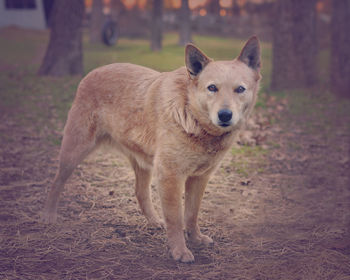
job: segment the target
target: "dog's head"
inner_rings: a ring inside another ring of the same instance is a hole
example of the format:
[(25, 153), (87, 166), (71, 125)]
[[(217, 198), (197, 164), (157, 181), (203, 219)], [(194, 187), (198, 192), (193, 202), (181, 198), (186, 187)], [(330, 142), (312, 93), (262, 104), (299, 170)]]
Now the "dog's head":
[(260, 47), (257, 37), (253, 37), (248, 40), (237, 59), (229, 61), (214, 61), (206, 56), (204, 53), (192, 44), (187, 45), (185, 54), (186, 66), (190, 78), (189, 97), (189, 105), (192, 112), (199, 122), (210, 132), (217, 134), (221, 134), (239, 127), (248, 116), (255, 104), (260, 81), (261, 77), (260, 72)]

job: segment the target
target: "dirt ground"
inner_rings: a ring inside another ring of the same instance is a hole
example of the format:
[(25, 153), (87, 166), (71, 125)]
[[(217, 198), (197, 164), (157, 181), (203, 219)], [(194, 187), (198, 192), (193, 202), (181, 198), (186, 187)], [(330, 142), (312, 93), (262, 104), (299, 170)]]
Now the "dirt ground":
[[(336, 102), (314, 97), (312, 106), (318, 107), (325, 117), (321, 120), (313, 111), (295, 112), (289, 102), (269, 104), (258, 122), (258, 148), (235, 147), (233, 152), (227, 154), (221, 166), (210, 181), (201, 207), (200, 224), (203, 232), (213, 237), (215, 244), (209, 248), (198, 248), (188, 244), (195, 256), (194, 264), (184, 264), (173, 261), (169, 255), (164, 231), (148, 226), (137, 205), (133, 189), (134, 179), (132, 171), (125, 160), (111, 151), (99, 151), (79, 166), (67, 184), (59, 206), (59, 222), (55, 225), (46, 225), (39, 222), (39, 217), (47, 192), (56, 170), (59, 147), (47, 140), (47, 136), (56, 132), (49, 129), (43, 133), (36, 133), (36, 123), (29, 125), (17, 121), (15, 117), (19, 109), (0, 112), (0, 279), (198, 279), (274, 279), (341, 280), (350, 279), (350, 240), (349, 131), (350, 113), (339, 114), (340, 101)], [(277, 113), (280, 118), (271, 125), (264, 123)], [(157, 188), (153, 186), (154, 200), (160, 212)], [(26, 111), (28, 119), (31, 113)]]

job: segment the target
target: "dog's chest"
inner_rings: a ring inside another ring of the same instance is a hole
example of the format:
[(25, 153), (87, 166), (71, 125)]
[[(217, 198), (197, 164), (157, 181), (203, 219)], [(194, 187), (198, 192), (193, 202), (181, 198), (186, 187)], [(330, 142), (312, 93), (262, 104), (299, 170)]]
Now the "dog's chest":
[(201, 153), (205, 154), (209, 157), (215, 157), (216, 155), (226, 151), (231, 145), (233, 136), (232, 132), (231, 132), (218, 136), (213, 136), (206, 134), (194, 135), (190, 135), (189, 138), (192, 143), (192, 145), (198, 147)]
[(194, 141), (196, 147), (190, 152), (191, 156), (194, 160), (192, 162), (192, 168), (193, 175), (200, 175), (216, 167), (219, 163), (232, 143), (231, 137), (228, 134), (228, 137), (217, 137), (202, 139), (199, 138)]

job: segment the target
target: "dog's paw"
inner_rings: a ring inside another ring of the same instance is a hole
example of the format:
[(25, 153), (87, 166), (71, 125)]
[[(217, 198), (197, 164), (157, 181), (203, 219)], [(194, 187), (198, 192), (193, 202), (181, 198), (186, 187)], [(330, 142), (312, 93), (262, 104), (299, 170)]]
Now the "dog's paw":
[(171, 250), (171, 254), (174, 260), (186, 263), (194, 262), (194, 257), (190, 250), (185, 246), (186, 247), (176, 247), (172, 249)]
[(41, 214), (40, 219), (41, 222), (48, 224), (53, 224), (57, 222), (57, 213), (52, 213), (44, 210)]
[(190, 242), (194, 243), (196, 245), (201, 245), (208, 246), (214, 243), (213, 239), (206, 235), (202, 234), (188, 234), (188, 238)]
[(152, 217), (154, 218), (147, 218), (149, 226), (153, 228), (165, 229), (165, 224), (163, 220), (157, 217)]

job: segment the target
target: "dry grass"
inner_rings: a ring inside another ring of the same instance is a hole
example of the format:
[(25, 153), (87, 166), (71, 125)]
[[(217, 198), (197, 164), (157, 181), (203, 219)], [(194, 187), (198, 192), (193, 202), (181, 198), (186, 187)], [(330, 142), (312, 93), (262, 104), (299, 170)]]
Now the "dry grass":
[[(58, 147), (27, 136), (23, 128), (5, 120), (0, 127), (2, 133), (10, 134), (13, 140), (3, 143), (1, 169), (3, 175), (0, 190), (1, 203), (0, 258), (0, 279), (302, 279), (350, 279), (350, 243), (348, 229), (349, 190), (345, 188), (345, 177), (338, 178), (330, 190), (324, 181), (318, 186), (312, 186), (314, 179), (307, 174), (294, 173), (295, 150), (292, 159), (288, 158), (288, 150), (271, 148), (269, 155), (285, 153), (286, 172), (276, 171), (274, 165), (278, 166), (280, 157), (272, 158), (264, 173), (252, 172), (250, 177), (234, 174), (235, 153), (228, 154), (220, 168), (210, 182), (204, 198), (200, 220), (203, 231), (214, 237), (215, 245), (209, 248), (190, 247), (194, 252), (197, 262), (189, 265), (175, 262), (168, 256), (164, 231), (149, 227), (139, 210), (133, 192), (133, 174), (126, 161), (108, 151), (97, 152), (79, 167), (67, 185), (59, 209), (60, 216), (58, 225), (44, 225), (38, 222), (39, 214), (49, 183), (55, 172)], [(153, 187), (155, 204), (159, 206), (156, 188)], [(278, 138), (282, 146), (287, 139), (279, 134)], [(254, 164), (261, 164), (252, 159), (250, 169), (254, 170)]]

